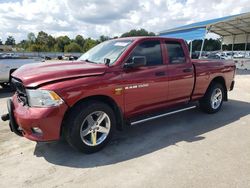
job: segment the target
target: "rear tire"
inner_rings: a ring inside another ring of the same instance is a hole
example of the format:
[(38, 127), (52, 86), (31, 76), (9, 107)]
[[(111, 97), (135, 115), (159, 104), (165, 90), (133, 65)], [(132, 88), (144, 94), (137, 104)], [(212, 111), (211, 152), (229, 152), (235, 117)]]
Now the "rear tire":
[(84, 153), (93, 153), (98, 151), (102, 149), (110, 140), (114, 131), (116, 121), (115, 120), (115, 116), (113, 111), (111, 107), (106, 104), (102, 102), (96, 101), (88, 101), (77, 104), (75, 107), (73, 107), (67, 116), (63, 130), (64, 135), (68, 143), (74, 148)]
[(224, 95), (225, 97), (225, 92), (226, 92), (222, 84), (218, 83), (214, 83), (209, 86), (209, 87), (203, 98), (199, 101), (200, 107), (203, 111), (210, 114), (218, 112), (220, 110), (223, 103)]

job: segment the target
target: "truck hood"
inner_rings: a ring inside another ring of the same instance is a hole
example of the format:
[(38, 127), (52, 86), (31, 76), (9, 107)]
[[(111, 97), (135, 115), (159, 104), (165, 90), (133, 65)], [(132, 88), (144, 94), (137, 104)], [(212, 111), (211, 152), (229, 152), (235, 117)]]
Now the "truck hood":
[(40, 85), (45, 83), (63, 80), (68, 79), (79, 78), (89, 76), (95, 76), (99, 75), (104, 74), (107, 69), (107, 66), (102, 64), (96, 64), (84, 62), (80, 61), (82, 62), (66, 62), (60, 63), (62, 62), (52, 63), (37, 63), (25, 65), (16, 70), (11, 76), (20, 79), (26, 87), (36, 87)]

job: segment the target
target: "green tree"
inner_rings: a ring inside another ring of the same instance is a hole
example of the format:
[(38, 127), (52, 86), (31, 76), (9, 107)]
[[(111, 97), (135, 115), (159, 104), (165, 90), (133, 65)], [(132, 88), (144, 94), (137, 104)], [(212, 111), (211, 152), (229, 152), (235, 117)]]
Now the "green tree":
[(48, 38), (47, 46), (50, 51), (53, 51), (54, 49), (55, 43), (56, 45), (56, 40), (53, 36), (49, 35)]
[(90, 49), (99, 43), (97, 41), (90, 38), (89, 38), (87, 39), (86, 39), (83, 49), (84, 52), (88, 51)]
[(204, 50), (207, 51), (211, 51), (220, 50), (221, 46), (221, 41), (217, 39), (216, 40), (212, 39), (205, 39)]
[(30, 41), (30, 44), (34, 44), (36, 40), (36, 38), (35, 34), (31, 32), (32, 33), (28, 33), (27, 37), (29, 43)]
[(0, 41), (0, 45), (2, 45), (3, 44), (1, 38)]
[(192, 49), (193, 53), (195, 51), (200, 51), (202, 43), (202, 40), (196, 40), (192, 41)]
[(15, 45), (15, 40), (13, 36), (8, 36), (7, 41), (6, 39), (5, 45)]
[(71, 43), (65, 46), (64, 49), (65, 52), (81, 52), (82, 50), (81, 46), (78, 44), (74, 42), (71, 42)]
[(137, 29), (133, 29), (128, 32), (122, 34), (121, 37), (126, 37), (141, 36), (155, 36), (155, 33), (151, 32), (146, 31), (148, 30), (143, 29), (135, 30)]
[(103, 42), (110, 39), (109, 38), (108, 36), (101, 35), (99, 39), (100, 42)]
[(42, 31), (40, 31), (37, 36), (36, 40), (36, 44), (45, 45), (47, 45), (48, 44), (49, 36), (46, 32)]
[(30, 51), (35, 52), (43, 52), (47, 51), (47, 50), (46, 46), (38, 44), (33, 44), (29, 47)]
[(43, 49), (43, 51), (49, 51), (48, 45), (49, 41), (49, 36), (46, 32), (42, 31), (40, 31), (37, 36), (35, 44), (37, 45), (35, 47), (31, 45), (31, 49), (36, 49), (39, 45), (39, 49)]
[(18, 47), (23, 49), (26, 50), (30, 50), (29, 47), (30, 47), (30, 43), (26, 40), (24, 40), (20, 41), (17, 45)]
[(61, 36), (57, 38), (56, 37), (56, 41), (55, 50), (62, 52), (64, 52), (64, 49), (66, 45), (70, 44), (71, 41), (68, 36)]
[[(221, 46), (221, 44), (220, 40), (216, 39), (217, 40), (213, 39), (205, 39), (204, 45), (204, 49), (202, 50), (207, 51), (211, 51), (220, 50)], [(192, 51), (199, 51), (201, 50), (202, 40), (194, 40), (192, 43)], [(189, 46), (190, 48), (190, 43)]]
[(75, 37), (75, 41), (79, 46), (83, 47), (85, 42), (84, 38), (82, 37), (84, 36), (78, 35)]

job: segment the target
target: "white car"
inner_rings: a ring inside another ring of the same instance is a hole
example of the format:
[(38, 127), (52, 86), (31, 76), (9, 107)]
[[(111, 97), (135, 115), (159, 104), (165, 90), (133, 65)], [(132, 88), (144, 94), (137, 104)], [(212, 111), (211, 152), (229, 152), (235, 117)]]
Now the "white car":
[(244, 58), (244, 54), (240, 53), (235, 53), (233, 57), (236, 58)]
[(232, 59), (232, 54), (228, 52), (218, 52), (220, 53), (216, 53), (216, 55), (220, 56), (220, 59), (224, 59), (227, 60)]

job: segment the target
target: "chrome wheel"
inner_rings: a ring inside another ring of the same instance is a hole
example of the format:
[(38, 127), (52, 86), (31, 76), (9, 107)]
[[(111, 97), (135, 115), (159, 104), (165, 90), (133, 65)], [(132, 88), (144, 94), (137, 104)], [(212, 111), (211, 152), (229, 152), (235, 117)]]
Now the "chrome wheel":
[(109, 117), (105, 112), (101, 111), (95, 111), (87, 116), (84, 120), (81, 126), (80, 131), (80, 135), (82, 140), (86, 145), (91, 146), (96, 146), (104, 142), (104, 141), (107, 137), (110, 131), (111, 126), (111, 122)]
[(213, 92), (211, 98), (211, 105), (213, 109), (215, 109), (219, 108), (220, 104), (221, 106), (223, 96), (222, 91), (220, 88), (216, 88)]

